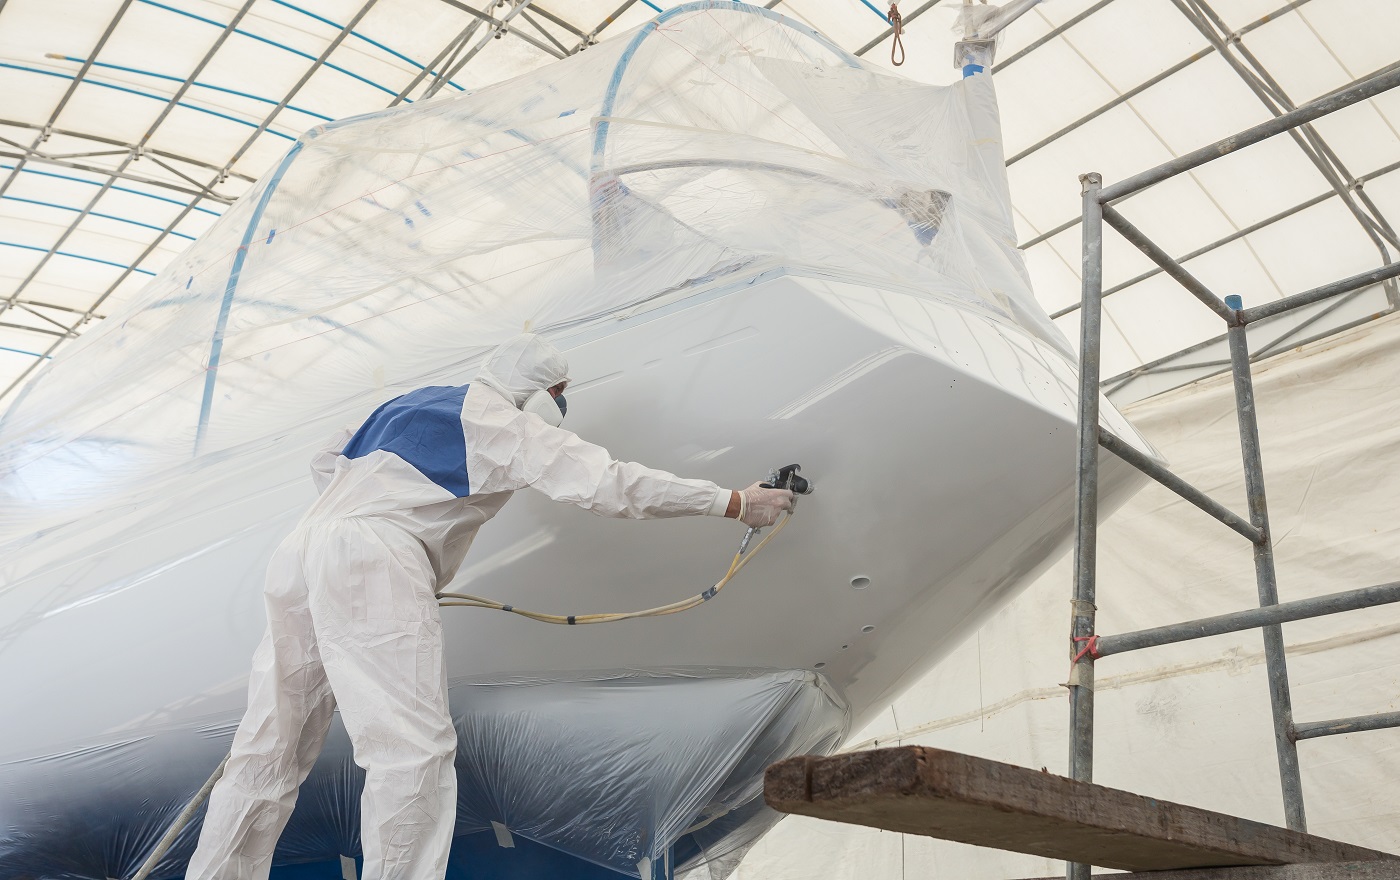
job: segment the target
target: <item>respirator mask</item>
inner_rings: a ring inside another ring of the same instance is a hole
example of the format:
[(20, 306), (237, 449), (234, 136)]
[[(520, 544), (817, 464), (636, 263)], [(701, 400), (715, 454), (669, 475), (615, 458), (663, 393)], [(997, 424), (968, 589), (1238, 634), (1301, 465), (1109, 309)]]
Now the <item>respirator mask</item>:
[(563, 394), (554, 398), (547, 389), (534, 392), (526, 401), (522, 407), (522, 411), (536, 414), (552, 427), (559, 427), (562, 423), (563, 419), (567, 412), (567, 403)]

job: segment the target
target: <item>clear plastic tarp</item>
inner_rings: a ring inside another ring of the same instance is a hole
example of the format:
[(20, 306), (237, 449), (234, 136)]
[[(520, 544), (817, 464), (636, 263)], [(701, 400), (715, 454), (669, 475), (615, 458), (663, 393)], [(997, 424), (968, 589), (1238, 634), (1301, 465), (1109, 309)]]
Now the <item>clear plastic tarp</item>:
[(261, 446), (309, 423), (362, 412), (393, 385), (408, 385), (476, 358), (495, 342), (522, 329), (555, 330), (588, 323), (719, 275), (782, 265), (925, 292), (1023, 328), (1067, 353), (1067, 344), (1034, 300), (1013, 238), (990, 79), (977, 76), (945, 90), (873, 71), (814, 32), (755, 7), (710, 3), (677, 8), (650, 25), (561, 63), (462, 98), (399, 108), (315, 127), (202, 238), (156, 278), (130, 308), (84, 336), (42, 373), (0, 423), (0, 540), (7, 543), (107, 509), (163, 496), (166, 481), (243, 460), (266, 462)]
[[(63, 637), (65, 616), (237, 540), (270, 547), (299, 511), (270, 509), (167, 548), (170, 559), (132, 561), (134, 538), (195, 515), (224, 510), (298, 480), (326, 437), (400, 391), (466, 374), (490, 346), (524, 329), (553, 334), (603, 327), (618, 316), (660, 306), (706, 284), (780, 270), (914, 296), (975, 316), (1043, 348), (1068, 371), (1069, 348), (1034, 300), (1014, 239), (991, 79), (980, 75), (943, 89), (880, 73), (807, 28), (759, 7), (710, 1), (673, 8), (653, 23), (559, 63), (475, 93), (320, 125), (306, 133), (257, 184), (123, 310), (74, 342), (30, 385), (0, 423), (0, 610), (8, 630), (0, 667), (15, 694), (47, 688), (44, 668), (17, 669), (43, 639)], [(462, 829), (498, 820), (534, 840), (628, 873), (692, 833), (702, 860), (730, 857), (763, 826), (753, 786), (762, 760), (797, 750), (833, 748), (847, 723), (845, 711), (804, 672), (717, 673), (713, 704), (677, 692), (665, 706), (620, 715), (646, 743), (690, 710), (710, 713), (709, 733), (749, 750), (720, 754), (712, 742), (679, 740), (647, 770), (674, 787), (608, 802), (607, 816), (560, 808), (629, 776), (628, 760), (603, 758), (532, 726), (531, 700), (554, 689), (626, 687), (599, 682), (479, 690), (453, 706), (468, 747), (495, 749), (497, 780), (463, 780)], [(193, 725), (204, 704), (144, 704), (137, 688), (127, 721), (58, 748), (18, 726), (1, 739), (0, 871), (66, 872), (63, 876), (125, 876), (204, 776), (237, 714), (224, 709)], [(121, 847), (60, 868), (72, 849), (37, 846), (46, 829), (76, 827)], [(331, 807), (350, 803), (355, 786), (342, 755), (318, 784)], [(174, 663), (137, 652), (102, 659), (138, 683)], [(206, 572), (218, 590), (257, 590), (262, 571)], [(59, 792), (74, 810), (80, 780), (93, 803), (65, 814), (28, 800), (33, 792)], [(186, 593), (193, 605), (168, 614), (224, 613), (226, 596)], [(509, 789), (510, 803), (478, 808), (469, 798)], [(568, 757), (575, 785), (549, 768), (548, 756)], [(99, 822), (100, 791), (114, 796), (118, 812)], [(160, 805), (142, 815), (120, 791)], [(314, 856), (291, 835), (289, 858)], [(484, 718), (495, 699), (521, 704)], [(582, 826), (549, 818), (558, 813), (589, 817)], [(168, 736), (203, 742), (182, 753)], [(61, 699), (82, 708), (82, 692)]]
[[(525, 838), (631, 876), (652, 877), (643, 864), (662, 864), (670, 852), (692, 864), (731, 868), (741, 853), (780, 818), (760, 800), (763, 768), (788, 756), (834, 750), (846, 732), (846, 710), (809, 672), (650, 671), (561, 674), (551, 678), (463, 681), (452, 686), (453, 719), (459, 735), (456, 836), (495, 832)], [(129, 877), (135, 873), (191, 794), (223, 754), (237, 720), (190, 730), (149, 730), (98, 746), (72, 749), (35, 761), (0, 763), (0, 873), (8, 877)], [(318, 862), (359, 851), (359, 803), (365, 772), (352, 762), (349, 740), (337, 718), (319, 761), (299, 793), (298, 805), (278, 845), (276, 864)], [(153, 876), (180, 876), (196, 842), (197, 822), (184, 832)]]

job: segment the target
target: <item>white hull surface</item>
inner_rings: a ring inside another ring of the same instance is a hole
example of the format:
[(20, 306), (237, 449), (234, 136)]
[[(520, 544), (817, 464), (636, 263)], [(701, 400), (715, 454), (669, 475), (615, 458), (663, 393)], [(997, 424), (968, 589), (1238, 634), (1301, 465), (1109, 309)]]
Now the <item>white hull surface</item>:
[[(764, 765), (792, 754), (831, 750), (969, 634), (1066, 546), (1072, 521), (1076, 378), (1063, 341), (1033, 299), (1013, 241), (991, 81), (980, 75), (943, 90), (870, 71), (816, 34), (761, 8), (709, 1), (668, 10), (664, 20), (545, 70), (474, 95), (406, 107), (314, 130), (133, 304), (72, 345), (0, 425), (0, 876), (129, 877), (221, 757), (242, 712), (249, 660), (265, 624), (260, 588), (269, 554), (313, 499), (308, 460), (339, 429), (416, 386), (468, 382), (485, 350), (526, 325), (550, 336), (572, 362), (568, 427), (626, 459), (739, 488), (793, 462), (817, 485), (783, 533), (714, 600), (680, 615), (597, 626), (552, 627), (494, 611), (444, 608), (452, 706), (460, 736), (458, 834), (526, 840), (625, 875), (663, 876), (675, 862), (723, 870), (776, 818), (758, 798)], [(723, 574), (744, 530), (718, 518), (638, 522), (598, 519), (524, 491), (484, 528), (451, 589), (561, 614), (643, 609), (699, 593)], [(282, 839), (279, 866), (357, 854), (359, 776), (337, 726)], [(1106, 516), (1142, 479), (1112, 459), (1103, 466), (1101, 510)], [(178, 876), (194, 843), (192, 827), (154, 876)], [(1104, 426), (1147, 451), (1136, 432), (1105, 401)], [(502, 867), (494, 876), (561, 877), (555, 870)]]
[[(668, 832), (667, 847), (698, 820), (752, 802), (763, 765), (784, 755), (835, 747), (846, 730), (864, 725), (1064, 548), (1072, 517), (1074, 376), (1062, 357), (1018, 330), (909, 294), (775, 271), (702, 290), (602, 329), (562, 339), (576, 377), (568, 425), (617, 455), (742, 486), (770, 467), (799, 461), (817, 486), (786, 530), (716, 599), (683, 615), (600, 626), (555, 627), (492, 611), (444, 608), (454, 711), (464, 735), (462, 834), (490, 827), (491, 821), (616, 868), (652, 855), (650, 847), (586, 829), (588, 773), (629, 756), (643, 770), (603, 813), (633, 817), (659, 780), (679, 770), (709, 778), (693, 795), (641, 824)], [(259, 584), (269, 553), (311, 499), (310, 481), (295, 474), (264, 474), (260, 491), (249, 492), (247, 472), (234, 471), (104, 524), (112, 549), (95, 556), (83, 552), (84, 530), (32, 549), (54, 560), (0, 596), (9, 634), (1, 654), (0, 700), (10, 709), (0, 778), (5, 826), (48, 854), (71, 843), (63, 817), (99, 815), (110, 832), (155, 831), (171, 812), (141, 813), (149, 791), (165, 791), (175, 808), (215, 765), (241, 712), (247, 662), (264, 626)], [(483, 531), (452, 589), (566, 614), (647, 607), (697, 592), (723, 572), (743, 530), (732, 522), (709, 519), (636, 522), (601, 519), (524, 491)], [(337, 809), (353, 811), (359, 786), (338, 733), (311, 784), (321, 810), (300, 808), (284, 847), (287, 858), (324, 858), (350, 843), (329, 832)], [(1139, 483), (1106, 461), (1103, 497), (1107, 514)], [(501, 712), (483, 711), (481, 690), (520, 689)], [(584, 709), (598, 700), (619, 702), (595, 718)], [(1115, 432), (1135, 439), (1130, 427), (1108, 408)], [(0, 848), (0, 858), (27, 864), (22, 852)], [(211, 545), (229, 521), (246, 524)], [(789, 727), (778, 737), (766, 729), (777, 719)], [(506, 771), (525, 767), (532, 786)], [(722, 702), (706, 704), (705, 680)], [(728, 779), (742, 762), (748, 776)]]

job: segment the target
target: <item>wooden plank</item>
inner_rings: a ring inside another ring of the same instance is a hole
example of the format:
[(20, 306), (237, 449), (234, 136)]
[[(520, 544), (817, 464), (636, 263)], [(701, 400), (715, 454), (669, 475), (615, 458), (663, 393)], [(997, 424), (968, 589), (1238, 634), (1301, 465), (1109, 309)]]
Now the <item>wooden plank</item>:
[[(1382, 861), (1279, 865), (1271, 866), (1191, 869), (1179, 871), (1159, 871), (1140, 873), (1094, 874), (1095, 878), (1101, 877), (1113, 880), (1400, 880), (1400, 860)], [(1063, 874), (1054, 877), (1038, 878), (1036, 880), (1065, 880)]]
[(994, 761), (931, 748), (910, 746), (824, 757), (808, 756), (789, 759), (767, 768), (764, 798), (774, 810), (1129, 871), (1152, 871), (1205, 867), (1390, 860), (1397, 856), (1236, 817), (1159, 800)]

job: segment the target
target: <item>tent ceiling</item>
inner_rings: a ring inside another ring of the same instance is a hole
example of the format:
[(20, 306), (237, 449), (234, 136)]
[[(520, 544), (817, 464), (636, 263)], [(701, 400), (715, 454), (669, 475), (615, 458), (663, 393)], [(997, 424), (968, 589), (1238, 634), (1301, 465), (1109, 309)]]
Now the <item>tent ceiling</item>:
[[(321, 121), (474, 89), (544, 65), (645, 21), (675, 0), (471, 0), (0, 0), (0, 366), (0, 409), (61, 345), (114, 310), (214, 221), (305, 129)], [(999, 53), (998, 82), (1018, 230), (1040, 299), (1072, 340), (1077, 336), (1079, 172), (1098, 170), (1109, 183), (1400, 63), (1400, 2), (1379, 0), (1049, 0), (1012, 26)], [(1214, 288), (1258, 303), (1388, 262), (1400, 249), (1400, 93), (1389, 93), (1321, 120), (1295, 138), (1280, 137), (1181, 176), (1121, 204), (1122, 212)], [(1116, 394), (1140, 397), (1214, 369), (1219, 322), (1112, 233), (1107, 240), (1104, 373)], [(889, 30), (873, 0), (771, 0), (767, 4), (819, 28), (850, 50), (888, 67)], [(905, 1), (907, 75), (935, 84), (952, 81), (950, 28), (960, 0)], [(1397, 292), (1377, 286), (1258, 332), (1253, 345), (1276, 349), (1394, 308)]]

